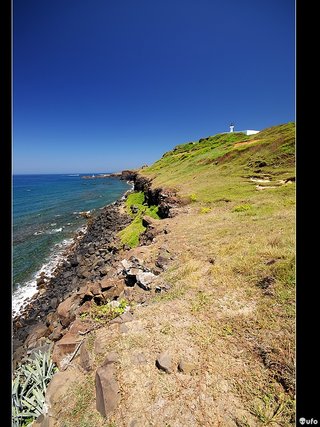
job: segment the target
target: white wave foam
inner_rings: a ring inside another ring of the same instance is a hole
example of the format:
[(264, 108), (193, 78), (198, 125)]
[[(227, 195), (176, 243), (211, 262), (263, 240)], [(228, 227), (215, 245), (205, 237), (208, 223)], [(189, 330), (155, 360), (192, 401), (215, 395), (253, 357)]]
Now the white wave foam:
[(53, 234), (58, 233), (62, 231), (63, 227), (59, 227), (61, 228), (53, 229), (48, 231), (47, 234)]
[(32, 234), (36, 236), (39, 235), (40, 235), (44, 233), (44, 231), (37, 231)]
[[(53, 277), (53, 273), (59, 264), (64, 258), (65, 251), (69, 247), (76, 241), (75, 238), (71, 238), (64, 240), (60, 243), (56, 245), (51, 254), (46, 261), (38, 271), (34, 274), (32, 279), (20, 286), (13, 292), (12, 299), (12, 313), (13, 317), (19, 314), (22, 309), (28, 304), (29, 299), (35, 295), (38, 291), (36, 281), (36, 280), (42, 272), (49, 278)], [(77, 230), (81, 231), (82, 229)]]

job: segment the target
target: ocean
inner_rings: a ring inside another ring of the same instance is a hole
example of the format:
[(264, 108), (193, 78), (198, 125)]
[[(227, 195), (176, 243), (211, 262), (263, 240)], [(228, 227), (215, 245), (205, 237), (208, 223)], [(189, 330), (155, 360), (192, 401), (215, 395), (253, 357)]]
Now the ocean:
[(62, 254), (73, 241), (75, 234), (81, 229), (85, 230), (86, 219), (80, 213), (89, 212), (93, 215), (97, 214), (101, 208), (115, 201), (132, 187), (129, 183), (113, 177), (97, 179), (85, 179), (81, 177), (93, 173), (83, 174), (27, 175), (13, 175), (12, 181), (13, 199), (12, 264), (12, 311), (14, 316), (25, 304), (27, 299), (36, 293), (36, 279), (42, 271), (50, 276), (61, 259)]

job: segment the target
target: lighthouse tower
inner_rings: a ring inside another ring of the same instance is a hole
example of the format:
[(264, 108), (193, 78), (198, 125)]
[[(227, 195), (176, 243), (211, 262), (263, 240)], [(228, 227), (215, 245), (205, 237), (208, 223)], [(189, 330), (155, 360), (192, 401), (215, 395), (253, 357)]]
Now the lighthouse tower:
[(233, 132), (234, 132), (234, 123), (230, 123), (230, 133)]

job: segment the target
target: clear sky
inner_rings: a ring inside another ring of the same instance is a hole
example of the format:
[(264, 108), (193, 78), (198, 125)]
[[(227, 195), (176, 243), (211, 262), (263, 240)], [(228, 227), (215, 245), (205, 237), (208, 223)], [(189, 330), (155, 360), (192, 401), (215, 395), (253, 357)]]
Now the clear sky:
[(295, 120), (295, 0), (51, 0), (13, 0), (13, 173), (111, 172), (151, 164), (176, 145), (229, 130), (229, 122), (235, 122), (235, 130), (263, 128)]

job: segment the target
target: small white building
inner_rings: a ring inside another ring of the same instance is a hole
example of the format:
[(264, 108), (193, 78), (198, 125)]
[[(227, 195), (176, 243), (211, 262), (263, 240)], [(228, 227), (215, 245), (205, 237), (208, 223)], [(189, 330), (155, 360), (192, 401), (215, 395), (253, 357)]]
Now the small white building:
[[(253, 135), (258, 133), (261, 131), (253, 130), (244, 130), (240, 131), (236, 131), (236, 132), (240, 132), (245, 134), (248, 135)], [(232, 133), (234, 132), (235, 125), (233, 124), (235, 123), (230, 123), (229, 128), (230, 128), (229, 132)]]
[(244, 133), (247, 135), (253, 135), (258, 133), (261, 131), (255, 130), (244, 130), (242, 131), (238, 131)]

